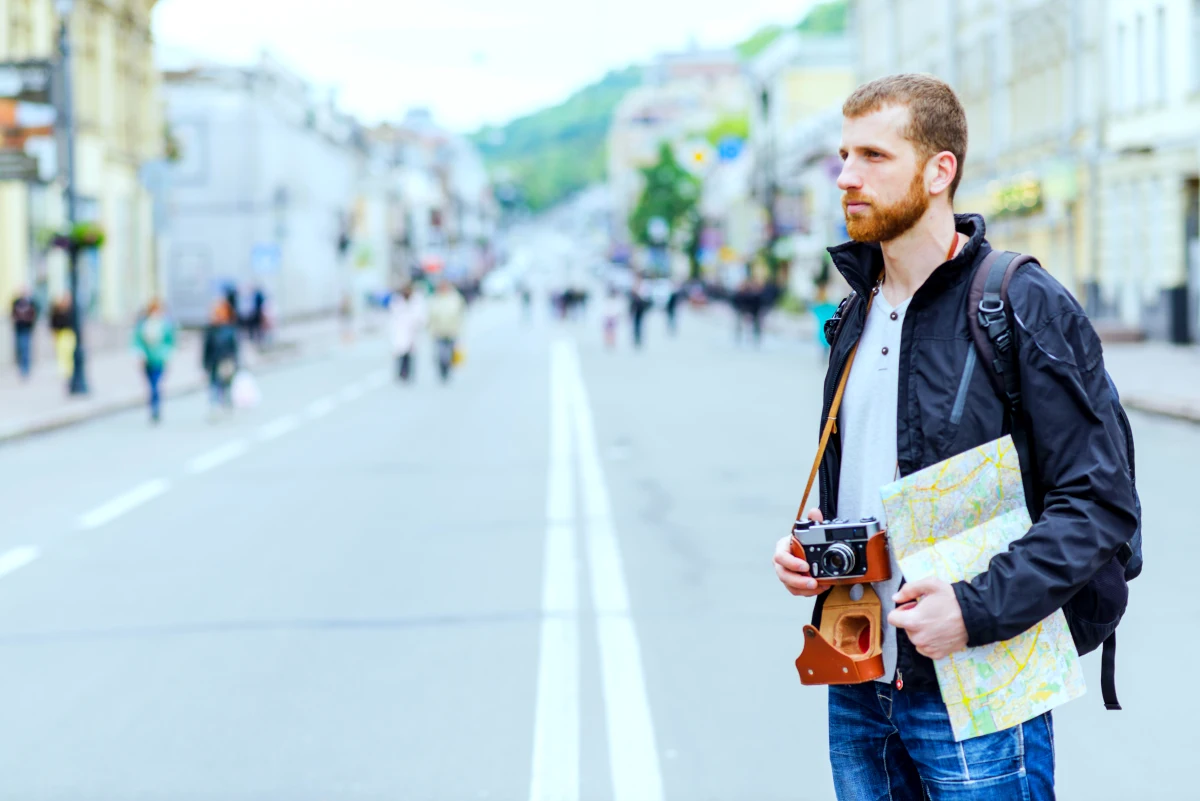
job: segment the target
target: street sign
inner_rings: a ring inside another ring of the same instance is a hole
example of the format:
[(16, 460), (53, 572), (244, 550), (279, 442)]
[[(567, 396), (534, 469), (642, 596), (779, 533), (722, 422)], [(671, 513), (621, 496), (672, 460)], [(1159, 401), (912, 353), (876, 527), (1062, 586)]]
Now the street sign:
[(0, 150), (0, 181), (19, 181), (30, 182), (37, 181), (39, 177), (38, 163), (35, 158), (25, 153), (17, 151), (8, 151)]
[(27, 61), (0, 62), (0, 97), (29, 102), (51, 104), (51, 95), (55, 65), (49, 60), (25, 60)]
[(728, 162), (736, 160), (742, 152), (743, 146), (743, 140), (739, 137), (727, 136), (722, 138), (718, 144), (718, 153), (719, 159), (723, 162)]

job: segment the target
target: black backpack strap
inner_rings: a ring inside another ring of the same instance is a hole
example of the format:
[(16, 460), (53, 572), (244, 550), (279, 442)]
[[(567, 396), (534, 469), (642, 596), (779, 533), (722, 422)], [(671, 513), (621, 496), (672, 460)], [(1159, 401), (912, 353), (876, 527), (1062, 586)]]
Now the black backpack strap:
[(1122, 708), (1117, 698), (1115, 684), (1116, 635), (1115, 630), (1104, 642), (1102, 648), (1101, 691), (1106, 710), (1120, 711)]
[(1020, 424), (1021, 394), (1015, 337), (1008, 300), (1008, 286), (1017, 268), (1035, 259), (1014, 252), (992, 250), (974, 272), (968, 295), (968, 321), (973, 340), (997, 393), (1005, 403), (1010, 422), (1009, 428), (1023, 469), (1023, 483), (1027, 500), (1033, 503), (1034, 511), (1040, 512), (1041, 507), (1034, 485), (1035, 464), (1031, 444), (1024, 426)]
[(993, 251), (987, 255), (974, 274), (969, 292), (968, 311), (971, 332), (977, 348), (986, 366), (999, 395), (1007, 401), (1006, 405), (1012, 410), (1019, 408), (1020, 402), (1019, 376), (1016, 367), (1014, 340), (1007, 299), (1008, 284), (1015, 269), (1032, 259), (1010, 251)]

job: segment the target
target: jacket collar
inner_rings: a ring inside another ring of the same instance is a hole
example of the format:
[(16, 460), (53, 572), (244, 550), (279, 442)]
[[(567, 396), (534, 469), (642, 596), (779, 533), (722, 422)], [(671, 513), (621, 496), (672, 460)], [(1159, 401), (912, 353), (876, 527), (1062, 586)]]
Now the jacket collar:
[[(883, 257), (879, 243), (862, 243), (854, 240), (828, 248), (834, 264), (853, 290), (864, 297), (877, 281), (883, 269)], [(985, 234), (986, 230), (984, 218), (977, 214), (955, 214), (955, 226), (957, 231), (968, 236), (968, 243), (953, 259), (940, 266), (930, 277), (922, 288), (936, 289), (947, 285), (960, 275), (964, 269), (974, 264), (977, 257), (986, 244)]]

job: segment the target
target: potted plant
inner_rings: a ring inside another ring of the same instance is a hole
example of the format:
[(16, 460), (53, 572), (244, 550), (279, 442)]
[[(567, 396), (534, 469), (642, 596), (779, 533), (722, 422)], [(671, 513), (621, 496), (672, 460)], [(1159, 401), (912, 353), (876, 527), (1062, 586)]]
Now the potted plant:
[(66, 250), (81, 250), (99, 248), (103, 246), (106, 237), (103, 227), (93, 222), (83, 222), (75, 224), (67, 233), (59, 233), (53, 236), (52, 245)]

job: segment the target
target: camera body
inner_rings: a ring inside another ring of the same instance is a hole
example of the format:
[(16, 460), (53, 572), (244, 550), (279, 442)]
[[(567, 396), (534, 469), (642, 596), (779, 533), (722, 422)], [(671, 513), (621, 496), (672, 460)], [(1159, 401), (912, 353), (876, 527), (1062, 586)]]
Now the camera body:
[(871, 517), (854, 522), (840, 518), (821, 523), (804, 520), (797, 520), (792, 529), (792, 553), (808, 562), (811, 576), (823, 585), (865, 583), (888, 580), (891, 574), (885, 533), (875, 518)]

